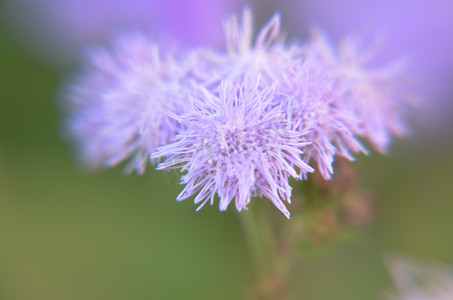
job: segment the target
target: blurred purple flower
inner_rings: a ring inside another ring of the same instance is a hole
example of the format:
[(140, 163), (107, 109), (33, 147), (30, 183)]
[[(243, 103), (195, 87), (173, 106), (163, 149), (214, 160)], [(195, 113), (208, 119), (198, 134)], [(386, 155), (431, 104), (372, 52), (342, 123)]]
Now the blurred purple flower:
[(256, 77), (258, 73), (261, 77), (261, 86), (268, 86), (273, 84), (279, 80), (280, 71), (293, 63), (299, 64), (301, 60), (300, 55), (300, 51), (301, 45), (294, 44), (286, 45), (280, 33), (281, 19), (279, 14), (275, 14), (270, 20), (258, 33), (254, 40), (253, 15), (252, 10), (247, 7), (243, 10), (242, 20), (236, 14), (227, 19), (225, 23), (225, 34), (227, 50), (225, 64), (221, 67), (220, 76), (221, 79), (239, 83), (249, 76)]
[(325, 179), (329, 179), (334, 172), (332, 165), (335, 155), (340, 155), (350, 160), (354, 160), (349, 151), (366, 153), (356, 136), (360, 123), (356, 115), (340, 104), (344, 95), (335, 85), (335, 77), (318, 62), (305, 53), (303, 63), (289, 65), (281, 71), (288, 73), (280, 76), (278, 91), (280, 101), (284, 104), (286, 113), (293, 123), (298, 123), (298, 131), (308, 133), (303, 137), (311, 143), (306, 149), (305, 160), (308, 164), (313, 160), (317, 163), (319, 172)]
[(116, 40), (111, 49), (97, 48), (90, 53), (85, 71), (72, 85), (68, 93), (68, 132), (78, 147), (81, 158), (89, 167), (112, 167), (132, 156), (128, 171), (135, 169), (139, 173), (143, 173), (147, 164), (150, 153), (158, 146), (168, 143), (175, 135), (181, 125), (168, 115), (182, 113), (190, 86), (187, 82), (191, 80), (203, 80), (197, 72), (202, 71), (203, 62), (196, 51), (178, 55), (171, 48), (163, 49), (150, 41), (149, 37), (136, 33), (122, 36)]
[[(420, 104), (423, 108), (416, 111), (418, 115), (416, 119), (421, 125), (418, 129), (431, 137), (436, 137), (444, 143), (446, 135), (450, 136), (453, 117), (452, 86), (453, 70), (453, 8), (451, 1), (447, 0), (432, 1), (420, 0), (385, 0), (381, 1), (365, 0), (348, 0), (344, 1), (330, 0), (320, 0), (316, 1), (286, 1), (287, 7), (286, 11), (288, 16), (292, 21), (294, 28), (308, 28), (311, 24), (315, 24), (329, 32), (336, 41), (346, 34), (355, 33), (378, 32), (382, 38), (384, 46), (375, 58), (382, 62), (394, 57), (409, 56), (411, 60), (410, 71), (411, 78), (414, 82), (411, 87), (418, 94), (422, 95)], [(433, 143), (426, 143), (426, 138), (422, 143), (432, 149)]]
[(180, 180), (186, 186), (176, 199), (184, 200), (198, 192), (194, 200), (194, 204), (200, 204), (199, 209), (209, 201), (212, 206), (216, 193), (220, 199), (219, 207), (223, 212), (234, 199), (238, 211), (246, 209), (252, 196), (267, 197), (288, 219), (290, 214), (282, 201), (291, 202), (291, 188), (288, 182), (289, 177), (301, 179), (301, 175), (314, 170), (301, 160), (301, 149), (308, 144), (302, 140), (302, 134), (294, 129), (284, 118), (280, 107), (273, 106), (274, 86), (263, 89), (259, 88), (260, 81), (259, 76), (256, 82), (244, 82), (238, 85), (222, 82), (219, 98), (208, 91), (203, 91), (203, 97), (196, 106), (192, 106), (180, 119), (187, 129), (179, 134), (173, 143), (160, 147), (151, 157), (156, 158), (166, 157), (166, 161), (158, 166), (158, 169), (180, 168), (187, 173)]
[[(316, 67), (322, 69), (333, 77), (333, 88), (339, 96), (333, 104), (340, 111), (351, 114), (358, 120), (359, 124), (351, 124), (350, 119), (348, 128), (356, 135), (365, 137), (380, 151), (384, 152), (389, 146), (392, 135), (402, 135), (407, 131), (401, 119), (410, 104), (411, 98), (402, 88), (404, 85), (402, 81), (403, 77), (404, 61), (400, 60), (393, 63), (378, 67), (369, 66), (376, 51), (375, 47), (367, 50), (361, 49), (359, 42), (351, 37), (342, 41), (338, 50), (333, 47), (323, 34), (315, 32), (306, 48), (307, 60), (316, 62)], [(350, 140), (353, 150), (360, 150), (358, 144)]]

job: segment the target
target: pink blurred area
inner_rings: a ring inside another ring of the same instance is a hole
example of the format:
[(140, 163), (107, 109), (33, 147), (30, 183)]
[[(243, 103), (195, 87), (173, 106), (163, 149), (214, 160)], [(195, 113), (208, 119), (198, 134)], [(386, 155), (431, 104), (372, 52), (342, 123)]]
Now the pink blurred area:
[(119, 0), (115, 1), (105, 0), (5, 0), (1, 7), (2, 17), (13, 36), (32, 53), (47, 62), (58, 65), (66, 64), (72, 62), (82, 48), (88, 44), (106, 40), (119, 31), (130, 30), (141, 30), (149, 33), (157, 38), (171, 38), (190, 45), (201, 45), (220, 46), (223, 42), (223, 33), (222, 21), (226, 16), (240, 8), (242, 0), (225, 0), (221, 1), (199, 0)]

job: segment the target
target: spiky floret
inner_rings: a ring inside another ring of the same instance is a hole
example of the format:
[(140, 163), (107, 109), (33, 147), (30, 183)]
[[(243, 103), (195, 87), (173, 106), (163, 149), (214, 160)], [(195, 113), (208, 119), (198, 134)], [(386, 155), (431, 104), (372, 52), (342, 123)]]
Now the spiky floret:
[(281, 22), (281, 18), (279, 14), (275, 14), (263, 28), (258, 33), (254, 39), (253, 16), (251, 9), (247, 7), (243, 10), (242, 19), (237, 16), (232, 16), (225, 21), (225, 34), (227, 50), (224, 63), (219, 69), (219, 79), (240, 84), (247, 76), (256, 76), (260, 73), (262, 87), (273, 85), (276, 80), (275, 75), (276, 71), (287, 66), (298, 62), (299, 58), (297, 56), (300, 52), (301, 47), (296, 44), (286, 44), (280, 32)]
[(69, 118), (68, 125), (69, 136), (76, 142), (82, 160), (90, 167), (111, 167), (131, 157), (126, 173), (135, 169), (138, 173), (143, 173), (148, 162), (150, 153), (158, 146), (165, 144), (171, 140), (180, 128), (180, 124), (168, 116), (171, 113), (180, 114), (183, 110), (186, 95), (190, 86), (187, 82), (191, 79), (198, 80), (199, 75), (195, 71), (201, 71), (202, 62), (197, 62), (198, 56), (190, 54), (183, 58), (168, 49), (163, 51), (146, 36), (138, 33), (132, 33), (119, 37), (110, 49), (98, 48), (91, 52), (85, 66), (86, 70), (72, 85), (67, 94)]
[(184, 200), (198, 192), (193, 203), (200, 204), (199, 209), (209, 202), (213, 205), (216, 194), (220, 198), (219, 207), (223, 212), (234, 199), (237, 210), (246, 209), (253, 196), (267, 197), (288, 219), (290, 214), (282, 201), (290, 202), (291, 188), (288, 182), (289, 177), (300, 179), (302, 175), (314, 171), (301, 158), (302, 148), (309, 144), (302, 141), (302, 134), (291, 125), (281, 112), (281, 108), (273, 106), (274, 88), (260, 89), (260, 78), (252, 82), (248, 81), (238, 84), (223, 83), (218, 97), (204, 89), (202, 96), (180, 120), (187, 128), (177, 136), (174, 142), (159, 148), (152, 157), (156, 158), (165, 157), (166, 161), (158, 165), (158, 169), (180, 168), (185, 173), (181, 178), (181, 184), (187, 184), (177, 199)]
[(342, 95), (335, 89), (333, 76), (317, 66), (315, 61), (306, 60), (300, 64), (289, 65), (281, 71), (277, 92), (278, 94), (277, 101), (281, 102), (289, 119), (293, 122), (298, 124), (297, 129), (301, 132), (306, 132), (305, 139), (312, 143), (305, 148), (306, 153), (304, 158), (307, 163), (315, 161), (322, 176), (326, 179), (330, 179), (333, 173), (332, 164), (337, 154), (352, 160), (351, 152), (365, 151), (355, 135), (360, 123), (356, 116), (351, 112), (344, 109), (340, 104)]
[(412, 101), (407, 92), (402, 89), (403, 72), (405, 60), (399, 60), (379, 68), (369, 66), (377, 47), (364, 52), (358, 40), (351, 37), (343, 40), (339, 48), (335, 49), (320, 31), (314, 33), (312, 39), (307, 45), (305, 50), (308, 58), (316, 61), (321, 69), (323, 68), (334, 76), (335, 88), (342, 94), (339, 103), (344, 111), (351, 111), (361, 123), (354, 129), (352, 133), (367, 138), (378, 151), (385, 151), (390, 144), (392, 135), (401, 135), (406, 133), (406, 128), (401, 119)]
[(326, 71), (322, 64), (318, 65), (302, 45), (294, 43), (285, 43), (280, 33), (281, 18), (279, 14), (274, 15), (268, 23), (262, 28), (253, 43), (252, 12), (246, 8), (243, 13), (241, 22), (235, 15), (228, 19), (225, 26), (228, 49), (228, 55), (231, 61), (224, 70), (223, 77), (236, 82), (241, 82), (245, 77), (260, 74), (262, 88), (271, 85), (275, 85), (274, 105), (283, 107), (288, 118), (293, 122), (298, 124), (297, 128), (300, 132), (309, 133), (304, 136), (311, 144), (305, 148), (306, 154), (304, 158), (307, 163), (315, 160), (324, 178), (329, 179), (333, 173), (332, 165), (335, 155), (340, 155), (352, 160), (351, 152), (365, 151), (354, 135), (360, 131), (357, 117), (351, 112), (342, 108), (341, 102), (342, 92), (336, 89), (335, 84), (336, 78)]

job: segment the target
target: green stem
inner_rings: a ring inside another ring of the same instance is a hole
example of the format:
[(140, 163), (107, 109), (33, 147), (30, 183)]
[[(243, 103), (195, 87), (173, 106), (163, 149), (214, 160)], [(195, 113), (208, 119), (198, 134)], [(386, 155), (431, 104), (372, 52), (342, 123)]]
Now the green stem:
[(271, 221), (275, 220), (268, 214), (273, 213), (264, 207), (259, 212), (258, 210), (239, 213), (239, 215), (244, 232), (246, 242), (250, 257), (252, 261), (255, 275), (255, 280), (252, 286), (250, 297), (252, 299), (277, 299), (282, 300), (289, 299), (288, 290), (288, 281), (290, 277), (291, 269), (294, 264), (294, 260), (297, 259), (295, 248), (304, 227), (304, 223), (300, 215), (283, 226), (279, 232), (280, 238), (275, 235), (276, 224)]
[(251, 212), (253, 211), (248, 211), (246, 212), (242, 212), (238, 214), (239, 216), (244, 233), (246, 246), (247, 246), (250, 258), (253, 262), (253, 267), (257, 270), (265, 270), (267, 263), (267, 257), (264, 243), (262, 239), (262, 235), (258, 221), (258, 217)]

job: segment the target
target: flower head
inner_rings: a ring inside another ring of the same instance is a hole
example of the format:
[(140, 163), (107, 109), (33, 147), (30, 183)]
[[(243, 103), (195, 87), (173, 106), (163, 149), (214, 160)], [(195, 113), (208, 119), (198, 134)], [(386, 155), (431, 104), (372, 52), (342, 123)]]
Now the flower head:
[(338, 49), (333, 48), (325, 36), (319, 32), (315, 32), (311, 41), (307, 46), (306, 51), (308, 58), (317, 62), (319, 67), (334, 75), (335, 88), (341, 93), (341, 99), (338, 103), (344, 111), (350, 111), (361, 123), (352, 130), (355, 135), (364, 137), (370, 141), (374, 147), (380, 151), (385, 151), (390, 144), (392, 135), (402, 135), (407, 131), (400, 117), (411, 102), (406, 92), (401, 89), (402, 71), (405, 63), (401, 60), (379, 68), (369, 66), (375, 50), (374, 48), (369, 51), (363, 51), (356, 39), (350, 38), (344, 40)]
[(300, 46), (296, 44), (287, 45), (280, 33), (281, 22), (281, 18), (279, 14), (275, 14), (270, 20), (258, 33), (254, 40), (253, 17), (251, 9), (247, 7), (243, 10), (242, 20), (236, 16), (232, 16), (225, 21), (225, 33), (227, 48), (224, 61), (218, 68), (218, 72), (220, 81), (226, 80), (230, 82), (239, 83), (243, 82), (249, 75), (255, 78), (259, 75), (261, 79), (260, 83), (262, 87), (267, 87), (274, 84), (279, 78), (277, 78), (279, 70), (286, 68), (288, 65), (300, 63)]
[(318, 170), (325, 179), (330, 179), (333, 172), (332, 164), (336, 155), (340, 155), (351, 160), (353, 159), (350, 152), (364, 151), (354, 132), (359, 127), (359, 120), (355, 114), (341, 106), (342, 96), (335, 87), (334, 77), (323, 69), (314, 61), (306, 59), (303, 63), (288, 66), (284, 69), (280, 70), (281, 74), (278, 87), (278, 100), (285, 108), (285, 112), (291, 121), (298, 124), (297, 129), (301, 132), (306, 132), (304, 138), (311, 143), (305, 149), (306, 154), (304, 158), (307, 163), (314, 161), (318, 164)]
[[(150, 154), (156, 147), (168, 143), (174, 136), (181, 126), (174, 119), (169, 118), (169, 114), (180, 114), (186, 101), (189, 85), (185, 83), (191, 79), (198, 80), (199, 76), (195, 71), (200, 71), (202, 62), (194, 62), (196, 55), (188, 55), (183, 59), (173, 51), (161, 51), (160, 47), (150, 41), (148, 37), (140, 34), (130, 34), (121, 37), (114, 43), (111, 50), (101, 48), (94, 50), (88, 58), (86, 71), (71, 87), (68, 94), (69, 114), (68, 131), (72, 139), (76, 141), (82, 159), (89, 167), (112, 167), (132, 156), (127, 172), (135, 169), (139, 174), (144, 172)], [(194, 69), (194, 63), (199, 67)]]
[(346, 109), (342, 109), (340, 104), (343, 94), (336, 89), (335, 82), (336, 78), (321, 64), (312, 58), (306, 48), (296, 43), (286, 43), (280, 34), (281, 15), (276, 14), (260, 31), (253, 43), (252, 12), (245, 8), (241, 23), (237, 17), (231, 17), (225, 24), (228, 49), (227, 55), (229, 58), (222, 77), (239, 83), (248, 77), (261, 76), (261, 87), (265, 88), (271, 85), (275, 86), (274, 105), (282, 107), (283, 111), (301, 133), (305, 133), (305, 140), (312, 143), (305, 148), (304, 160), (308, 163), (315, 160), (324, 178), (329, 179), (333, 172), (332, 165), (335, 155), (341, 155), (352, 160), (351, 152), (365, 151), (354, 134), (359, 131), (358, 126), (358, 120), (355, 114)]
[(153, 157), (166, 157), (166, 161), (158, 166), (159, 170), (180, 167), (184, 173), (180, 182), (187, 185), (177, 198), (183, 200), (197, 193), (194, 202), (201, 207), (209, 201), (213, 205), (216, 193), (220, 199), (219, 210), (225, 210), (234, 199), (237, 210), (247, 209), (252, 196), (267, 197), (289, 219), (289, 212), (282, 202), (286, 200), (289, 204), (292, 190), (288, 182), (288, 177), (301, 178), (302, 174), (314, 171), (301, 158), (302, 148), (308, 144), (302, 141), (302, 134), (294, 129), (281, 112), (281, 108), (272, 106), (275, 88), (259, 89), (260, 80), (238, 84), (223, 83), (218, 97), (207, 91), (202, 91), (203, 99), (195, 104), (181, 119), (186, 129), (177, 136), (174, 142), (161, 147), (154, 153)]

